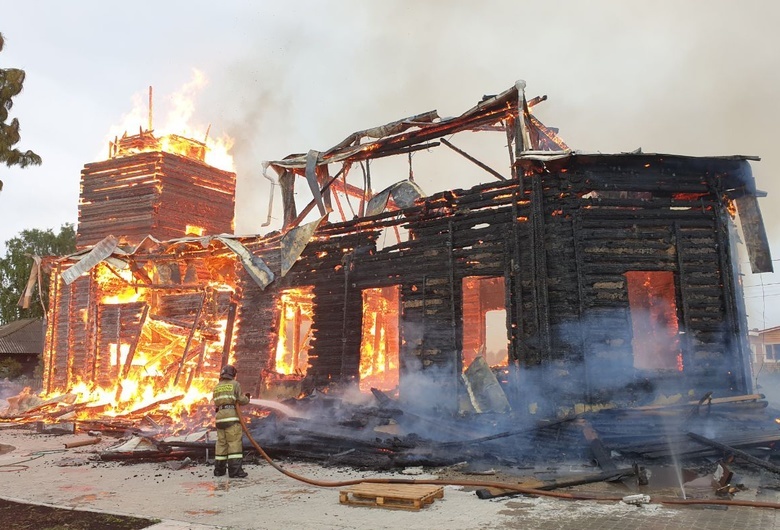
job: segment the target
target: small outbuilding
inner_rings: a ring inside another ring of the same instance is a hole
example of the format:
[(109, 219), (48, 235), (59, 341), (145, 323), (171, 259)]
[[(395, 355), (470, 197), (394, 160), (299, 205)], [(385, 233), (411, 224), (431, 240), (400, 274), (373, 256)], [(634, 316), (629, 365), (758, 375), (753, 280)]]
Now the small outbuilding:
[(11, 375), (33, 376), (43, 349), (45, 333), (44, 319), (34, 318), (15, 320), (0, 327), (0, 370), (13, 365), (14, 361), (20, 365), (21, 372), (4, 374), (1, 370), (0, 377)]

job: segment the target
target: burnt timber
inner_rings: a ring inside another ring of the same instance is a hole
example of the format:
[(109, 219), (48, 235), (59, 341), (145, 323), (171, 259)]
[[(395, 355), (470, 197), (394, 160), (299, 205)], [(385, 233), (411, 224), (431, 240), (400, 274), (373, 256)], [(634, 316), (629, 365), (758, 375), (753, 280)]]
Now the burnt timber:
[[(158, 150), (123, 155), (103, 161), (86, 164), (82, 171), (77, 240), (78, 249), (96, 244), (109, 233), (122, 237), (125, 243), (136, 245), (149, 235), (165, 240), (184, 236), (188, 225), (200, 227), (204, 231), (199, 235), (209, 234), (232, 233), (235, 201), (235, 174), (212, 167), (198, 159)], [(123, 138), (124, 143), (157, 142), (150, 132), (138, 136)]]
[[(649, 154), (603, 155), (570, 155), (554, 160), (520, 159), (521, 179), (443, 192), (419, 201), (414, 207), (370, 218), (322, 226), (289, 273), (264, 291), (242, 277), (240, 317), (241, 327), (236, 347), (239, 367), (250, 350), (272, 352), (274, 289), (307, 286), (314, 287), (314, 337), (308, 374), (316, 386), (355, 377), (359, 357), (360, 293), (362, 289), (401, 284), (401, 395), (406, 367), (430, 373), (435, 382), (456, 392), (463, 329), (461, 280), (469, 276), (504, 277), (510, 308), (510, 362), (520, 373), (544, 366), (561, 403), (599, 395), (609, 384), (598, 376), (620, 372), (698, 390), (715, 388), (743, 394), (747, 389), (743, 324), (738, 317), (727, 227), (729, 220), (722, 194), (749, 184), (749, 164), (742, 158), (698, 158)], [(631, 316), (625, 277), (626, 271), (672, 271), (679, 299), (677, 316), (686, 327), (682, 371), (644, 374), (633, 368)], [(399, 226), (409, 230), (409, 240), (380, 250), (375, 245), (381, 226)], [(249, 241), (248, 246), (271, 265), (277, 249)], [(343, 306), (347, 306), (348, 330), (343, 335)]]
[[(484, 309), (498, 298), (506, 312), (506, 365), (497, 375), (515, 411), (535, 410), (544, 394), (546, 413), (583, 403), (642, 402), (661, 392), (715, 393), (720, 396), (750, 393), (747, 335), (734, 262), (732, 208), (746, 202), (753, 220), (750, 252), (755, 272), (767, 271), (768, 252), (748, 156), (698, 157), (646, 153), (576, 154), (527, 111), (539, 99), (527, 101), (519, 85), (499, 95), (488, 97), (458, 118), (439, 119), (434, 111), (356, 133), (327, 152), (312, 151), (269, 163), (278, 172), (286, 222), (281, 231), (263, 236), (229, 236), (230, 241), (207, 237), (146, 243), (111, 256), (126, 261), (134, 272), (133, 286), (147, 301), (105, 306), (99, 301), (113, 290), (93, 272), (66, 286), (55, 274), (46, 356), (46, 388), (64, 387), (77, 376), (109, 380), (122, 373), (121, 358), (109, 363), (110, 344), (136, 344), (146, 321), (163, 321), (178, 326), (187, 346), (180, 345), (170, 371), (181, 386), (198, 377), (211, 378), (225, 360), (215, 340), (209, 339), (208, 323), (231, 313), (231, 337), (225, 337), (243, 386), (260, 395), (275, 367), (283, 294), (292, 289), (310, 291), (312, 311), (304, 384), (308, 389), (359, 382), (365, 290), (387, 287), (398, 288), (399, 397), (412, 396), (422, 380), (437, 390), (431, 406), (455, 412), (464, 391), (461, 375), (467, 363), (466, 312), (472, 304)], [(350, 164), (439, 145), (432, 141), (462, 131), (487, 129), (503, 131), (509, 144), (511, 178), (427, 196), (405, 196), (415, 185), (387, 190), (387, 206), (372, 210), (369, 173), (364, 175), (364, 190), (345, 183)], [(637, 354), (643, 339), (637, 335), (650, 312), (664, 309), (659, 321), (665, 323), (664, 362)], [(328, 222), (327, 214), (338, 201), (336, 191), (361, 197), (360, 214), (348, 221)], [(665, 283), (657, 288), (656, 307), (636, 305), (637, 273), (648, 282), (657, 272)], [(291, 251), (289, 239), (315, 207), (323, 215), (298, 253)], [(488, 303), (462, 287), (468, 278), (485, 278), (504, 289)], [(261, 283), (235, 251), (236, 244), (270, 271), (270, 281)], [(299, 213), (294, 200), (296, 176), (304, 177), (314, 199)], [(143, 152), (120, 160), (142, 166), (177, 155)], [(89, 241), (99, 240), (124, 225), (117, 218), (90, 233)], [(382, 232), (407, 234), (388, 246), (379, 245)], [(209, 288), (215, 281), (230, 285), (232, 292)], [(328, 164), (343, 164), (332, 177)], [(183, 217), (175, 221), (179, 238), (182, 230)]]

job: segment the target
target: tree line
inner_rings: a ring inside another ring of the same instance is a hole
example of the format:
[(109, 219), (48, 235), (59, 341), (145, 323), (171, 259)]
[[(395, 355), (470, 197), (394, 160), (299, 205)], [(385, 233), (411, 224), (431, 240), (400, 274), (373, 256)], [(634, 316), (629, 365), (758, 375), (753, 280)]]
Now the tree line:
[(73, 224), (68, 223), (61, 226), (56, 234), (53, 229), (25, 229), (16, 236), (5, 242), (6, 252), (0, 260), (0, 326), (21, 318), (40, 318), (45, 316), (44, 308), (48, 303), (48, 271), (42, 266), (40, 279), (40, 291), (36, 286), (27, 309), (23, 309), (19, 304), (26, 287), (32, 268), (36, 266), (33, 256), (63, 256), (75, 252), (75, 230)]

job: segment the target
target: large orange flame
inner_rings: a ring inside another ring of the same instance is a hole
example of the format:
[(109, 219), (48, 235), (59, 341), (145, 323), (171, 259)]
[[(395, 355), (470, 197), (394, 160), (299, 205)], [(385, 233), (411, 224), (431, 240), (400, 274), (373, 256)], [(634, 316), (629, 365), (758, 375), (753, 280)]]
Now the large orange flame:
[(280, 319), (277, 345), (275, 355), (275, 371), (280, 374), (289, 375), (296, 374), (303, 375), (307, 372), (309, 342), (313, 309), (313, 289), (309, 288), (289, 289), (281, 293), (278, 303), (278, 308), (280, 312)]
[[(137, 151), (159, 150), (191, 157), (193, 147), (193, 143), (185, 140), (191, 138), (205, 145), (205, 162), (214, 167), (228, 171), (234, 171), (234, 161), (230, 152), (235, 141), (224, 132), (216, 138), (210, 134), (210, 127), (194, 123), (195, 109), (195, 102), (199, 93), (208, 83), (205, 73), (193, 68), (193, 76), (191, 80), (167, 98), (161, 98), (170, 102), (164, 120), (154, 124), (154, 135), (160, 142), (139, 147)], [(110, 128), (108, 138), (109, 144), (115, 138), (120, 138), (127, 134), (134, 134), (148, 125), (149, 119), (147, 102), (139, 92), (132, 97), (133, 108), (121, 118), (120, 122)]]
[[(131, 333), (135, 338), (117, 337), (99, 345), (98, 373), (70, 382), (67, 388), (56, 388), (42, 397), (50, 398), (67, 392), (75, 397), (74, 417), (79, 420), (139, 415), (164, 412), (171, 421), (178, 422), (191, 413), (193, 405), (208, 403), (221, 364), (222, 350), (226, 336), (227, 318), (209, 313), (209, 320), (196, 318), (195, 323), (168, 321), (155, 315), (154, 299), (149, 290), (135, 279), (131, 271), (113, 269), (102, 263), (94, 268), (96, 284), (104, 294), (99, 305), (102, 312), (116, 306), (120, 312), (125, 309), (131, 314), (140, 307), (145, 307), (138, 322), (139, 330)], [(233, 291), (227, 284), (208, 284), (208, 292), (216, 294), (222, 291)], [(208, 300), (204, 293), (204, 306), (214, 306)], [(97, 332), (101, 336), (99, 320)]]
[(399, 383), (399, 343), (398, 328), (399, 306), (399, 286), (392, 286), (383, 288), (365, 289), (363, 293), (363, 320), (360, 356), (360, 379), (359, 386), (361, 391), (369, 391), (373, 387), (382, 390), (393, 390)]

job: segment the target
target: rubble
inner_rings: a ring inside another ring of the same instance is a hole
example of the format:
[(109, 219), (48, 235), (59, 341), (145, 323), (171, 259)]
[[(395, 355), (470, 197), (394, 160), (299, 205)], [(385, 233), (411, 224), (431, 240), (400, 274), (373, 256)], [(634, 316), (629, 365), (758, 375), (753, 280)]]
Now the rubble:
[[(428, 418), (398, 405), (394, 399), (375, 389), (373, 402), (362, 401), (355, 403), (336, 395), (316, 393), (283, 403), (259, 400), (243, 408), (251, 435), (272, 457), (311, 460), (327, 466), (344, 465), (373, 470), (398, 470), (405, 474), (419, 474), (432, 467), (461, 466), (467, 461), (469, 469), (489, 469), (491, 475), (506, 475), (530, 468), (546, 470), (534, 473), (535, 480), (522, 480), (522, 486), (548, 491), (598, 482), (616, 483), (626, 491), (641, 493), (653, 490), (653, 474), (648, 468), (682, 466), (701, 476), (715, 476), (713, 494), (733, 496), (739, 492), (722, 460), (711, 465), (711, 457), (733, 456), (746, 473), (762, 469), (780, 474), (780, 468), (766, 459), (766, 449), (780, 442), (780, 429), (761, 395), (714, 398), (706, 409), (691, 415), (693, 405), (667, 404), (595, 411), (561, 419), (535, 420), (512, 411), (491, 414), (463, 413), (459, 416)], [(61, 399), (52, 408), (35, 405), (27, 411), (14, 410), (15, 425), (48, 425), (46, 432), (83, 432), (91, 436), (65, 446), (74, 447), (102, 444), (92, 455), (92, 460), (132, 462), (167, 461), (174, 468), (213, 458), (215, 435), (211, 428), (191, 428), (177, 435), (172, 428), (148, 421), (148, 407), (139, 416), (127, 416), (119, 430), (115, 417), (76, 419), (70, 431), (62, 429), (58, 410), (84, 404)], [(477, 491), (479, 498), (517, 495), (515, 491), (490, 488)], [(209, 417), (210, 406), (201, 411), (193, 410), (192, 417)], [(255, 450), (245, 438), (244, 448), (250, 459)], [(694, 432), (718, 433), (718, 442)], [(507, 425), (527, 424), (525, 429), (504, 430)], [(107, 437), (119, 440), (108, 446), (100, 443)], [(574, 464), (581, 466), (577, 473), (565, 472)], [(750, 451), (759, 451), (763, 459), (752, 456)], [(382, 427), (395, 426), (391, 434)]]

